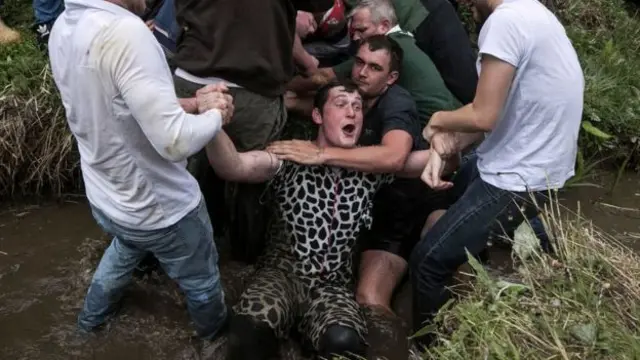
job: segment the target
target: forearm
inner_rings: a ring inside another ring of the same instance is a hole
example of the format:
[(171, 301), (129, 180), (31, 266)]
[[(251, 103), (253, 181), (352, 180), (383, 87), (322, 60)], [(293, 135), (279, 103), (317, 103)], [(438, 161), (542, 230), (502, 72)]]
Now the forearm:
[(296, 34), (294, 40), (293, 53), (294, 61), (305, 69), (305, 72), (309, 67), (311, 63), (312, 65), (313, 58), (306, 50), (303, 45), (301, 40), (298, 34)]
[[(407, 158), (403, 169), (396, 174), (397, 176), (407, 178), (419, 178), (427, 164), (431, 151), (429, 150), (412, 151)], [(457, 168), (459, 164), (459, 156), (454, 157), (446, 160), (443, 175), (447, 175), (453, 173)]]
[(303, 77), (299, 75), (294, 77), (287, 86), (287, 89), (293, 92), (300, 94), (306, 93), (318, 90), (318, 89), (336, 78), (335, 74), (331, 68), (322, 68), (317, 71), (308, 77)]
[(484, 139), (484, 132), (467, 133), (459, 132), (455, 133), (456, 141), (456, 149), (459, 153), (463, 153), (467, 151), (470, 147), (479, 143)]
[(265, 151), (254, 151), (243, 153), (238, 153), (234, 145), (228, 136), (224, 131), (220, 131), (216, 136), (206, 147), (206, 153), (210, 164), (216, 173), (222, 178), (228, 181), (258, 183), (266, 181), (273, 177), (282, 163), (276, 156)]
[(492, 130), (485, 125), (485, 122), (481, 121), (483, 116), (474, 106), (472, 103), (453, 111), (443, 111), (438, 113), (438, 116), (433, 117), (429, 124), (431, 126), (435, 129), (441, 131), (456, 132), (473, 133), (489, 131)]
[(327, 165), (342, 167), (364, 172), (377, 173), (394, 173), (402, 170), (408, 154), (396, 151), (395, 149), (387, 146), (382, 145), (380, 146), (371, 146), (346, 149), (335, 147), (330, 147), (323, 150), (324, 163)]

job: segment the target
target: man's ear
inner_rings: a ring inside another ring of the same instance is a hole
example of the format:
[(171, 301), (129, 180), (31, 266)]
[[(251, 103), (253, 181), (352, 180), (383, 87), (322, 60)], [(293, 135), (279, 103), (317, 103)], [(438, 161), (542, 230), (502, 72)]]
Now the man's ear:
[(318, 125), (320, 125), (324, 122), (322, 120), (322, 116), (318, 108), (314, 108), (312, 111), (312, 118), (314, 123)]
[(382, 34), (386, 34), (392, 28), (391, 23), (388, 19), (384, 19), (382, 20), (381, 20), (378, 26), (378, 28)]
[(392, 71), (388, 76), (387, 82), (386, 82), (388, 86), (390, 86), (396, 83), (399, 77), (399, 72), (397, 71)]

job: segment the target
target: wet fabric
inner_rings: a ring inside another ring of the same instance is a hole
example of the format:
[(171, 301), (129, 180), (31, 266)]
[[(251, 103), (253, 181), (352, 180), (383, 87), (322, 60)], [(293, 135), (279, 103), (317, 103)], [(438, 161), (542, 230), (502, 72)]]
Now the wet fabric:
[(176, 281), (186, 296), (187, 307), (197, 332), (202, 338), (211, 339), (220, 331), (226, 320), (227, 311), (224, 301), (224, 293), (220, 283), (220, 277), (218, 267), (218, 254), (213, 242), (213, 231), (207, 215), (206, 207), (202, 201), (198, 207), (174, 225), (164, 229), (145, 231), (130, 229), (116, 224), (97, 208), (92, 207), (93, 216), (104, 231), (113, 236), (113, 240), (105, 252), (94, 275), (78, 320), (79, 327), (87, 332), (103, 324), (115, 311), (126, 286), (131, 282), (134, 269), (148, 252), (153, 253), (169, 277)]

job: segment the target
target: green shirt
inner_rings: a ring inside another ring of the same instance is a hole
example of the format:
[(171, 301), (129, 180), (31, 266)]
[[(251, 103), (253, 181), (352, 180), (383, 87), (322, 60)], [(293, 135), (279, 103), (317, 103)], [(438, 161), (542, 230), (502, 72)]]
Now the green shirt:
[[(388, 35), (388, 36), (397, 42), (404, 52), (401, 73), (399, 78), (397, 84), (407, 90), (412, 96), (416, 103), (416, 106), (422, 122), (426, 124), (434, 112), (445, 110), (453, 110), (463, 106), (452, 94), (446, 86), (440, 74), (430, 58), (421, 50), (417, 46), (414, 39), (409, 35), (399, 32), (394, 32)], [(354, 61), (350, 59), (332, 68), (338, 78), (346, 78), (350, 77)]]
[[(428, 10), (424, 6), (421, 2), (421, 0), (394, 0), (392, 1), (398, 22), (402, 29), (410, 32), (414, 32), (422, 22), (426, 19), (429, 14)], [(344, 1), (348, 8), (352, 8), (357, 4), (359, 0), (346, 0)]]

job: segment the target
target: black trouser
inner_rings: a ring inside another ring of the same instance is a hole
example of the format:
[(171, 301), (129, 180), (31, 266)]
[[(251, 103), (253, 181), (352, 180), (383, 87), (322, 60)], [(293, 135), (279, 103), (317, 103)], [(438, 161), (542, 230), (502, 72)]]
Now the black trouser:
[(475, 95), (478, 79), (476, 64), (476, 56), (467, 33), (453, 5), (447, 0), (421, 0), (423, 4), (429, 11), (429, 15), (418, 27), (415, 32), (416, 45), (430, 57), (440, 73), (446, 85), (453, 95), (464, 104), (471, 103)]

